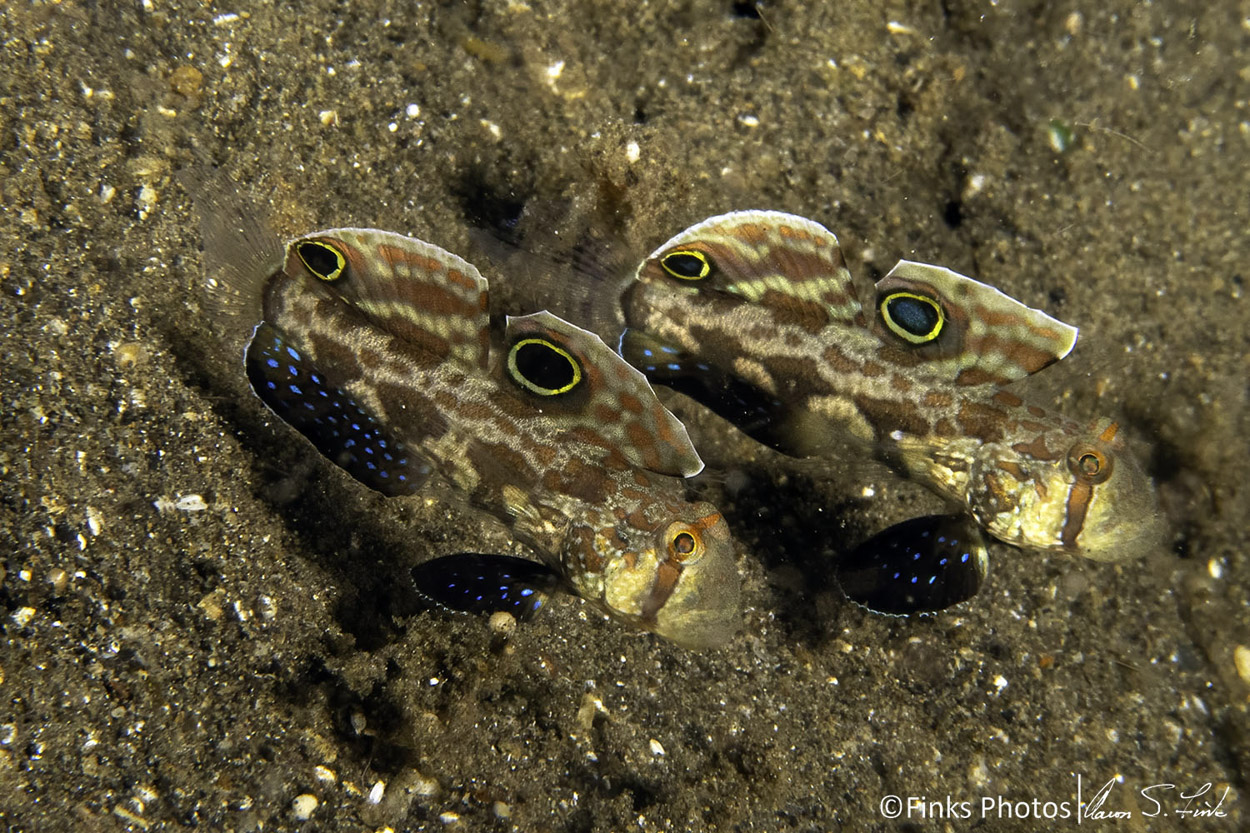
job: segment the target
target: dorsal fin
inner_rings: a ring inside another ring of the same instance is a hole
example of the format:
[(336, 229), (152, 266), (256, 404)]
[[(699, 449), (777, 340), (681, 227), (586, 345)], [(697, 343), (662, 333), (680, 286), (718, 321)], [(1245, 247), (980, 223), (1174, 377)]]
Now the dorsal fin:
[(864, 324), (860, 303), (836, 237), (820, 224), (798, 216), (774, 211), (750, 210), (714, 216), (678, 234), (650, 255), (638, 269), (638, 281), (661, 281), (698, 290), (710, 289), (734, 295), (814, 327), (830, 320)]
[(663, 474), (688, 477), (697, 474), (704, 467), (682, 424), (662, 405), (643, 374), (623, 360), (598, 337), (545, 311), (519, 317), (508, 317), (504, 342), (496, 359), (496, 373), (506, 383), (520, 388), (548, 416), (597, 439), (593, 444), (621, 454), (633, 465)]
[(344, 228), (322, 231), (296, 239), (287, 245), (286, 274), (316, 281), (347, 302), (379, 328), (434, 357), (450, 359), (468, 367), (487, 367), (489, 341), (486, 281), (474, 266), (441, 248), (412, 237), (374, 229)]
[(1066, 356), (1075, 345), (1078, 330), (1014, 299), (995, 288), (942, 267), (902, 260), (877, 284), (873, 329), (891, 348), (892, 359), (923, 368), (926, 374), (962, 385), (1001, 384), (1027, 376)]

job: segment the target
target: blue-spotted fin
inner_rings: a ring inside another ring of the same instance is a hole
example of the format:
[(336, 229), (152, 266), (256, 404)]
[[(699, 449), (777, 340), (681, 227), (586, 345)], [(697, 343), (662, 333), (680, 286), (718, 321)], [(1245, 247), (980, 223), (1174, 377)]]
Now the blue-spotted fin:
[(943, 610), (971, 599), (982, 586), (988, 571), (988, 556), (982, 532), (969, 516), (963, 513), (954, 515), (933, 515), (909, 519), (881, 531), (838, 559), (835, 569), (837, 581), (849, 599), (874, 612), (893, 615), (925, 614)]
[[(1020, 547), (1068, 552), (1101, 561), (1118, 561), (1142, 554), (1159, 544), (1162, 523), (1151, 482), (1125, 445), (1117, 425), (1104, 419), (1085, 425), (1030, 404), (1004, 386), (1065, 357), (1076, 343), (1076, 329), (1024, 305), (992, 287), (940, 267), (904, 260), (876, 284), (868, 305), (862, 304), (834, 235), (815, 222), (779, 212), (744, 211), (711, 218), (670, 239), (643, 262), (621, 298), (626, 333), (621, 353), (658, 383), (673, 383), (731, 420), (741, 420), (743, 398), (751, 399), (745, 428), (756, 438), (792, 456), (827, 456), (851, 437), (896, 469), (965, 508), (993, 537)], [(674, 361), (654, 361), (662, 350), (673, 351)]]
[(499, 519), (542, 559), (521, 568), (513, 556), (453, 555), (415, 569), (422, 591), (439, 603), (465, 610), (531, 612), (557, 583), (588, 600), (614, 618), (691, 648), (711, 648), (727, 643), (738, 627), (740, 590), (731, 535), (715, 506), (687, 500), (684, 480), (703, 467), (682, 426), (660, 403), (644, 377), (596, 337), (547, 313), (508, 318), (497, 330), (489, 326), (486, 281), (471, 264), (429, 243), (385, 231), (345, 228), (316, 232), (271, 249), (267, 235), (228, 211), (205, 220), (205, 239), (215, 305), (234, 334), (243, 336), (247, 378), (261, 400), (327, 458), (366, 486), (397, 499), (433, 489), (457, 495)]

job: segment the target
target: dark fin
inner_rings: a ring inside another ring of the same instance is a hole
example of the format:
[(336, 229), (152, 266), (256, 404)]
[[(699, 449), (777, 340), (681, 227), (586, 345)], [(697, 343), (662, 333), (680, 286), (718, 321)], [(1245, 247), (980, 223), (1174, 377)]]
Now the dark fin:
[[(557, 348), (571, 358), (577, 369), (577, 381), (569, 385), (568, 397), (533, 395), (533, 401), (550, 421), (570, 430), (580, 429), (602, 439), (605, 453), (621, 453), (632, 465), (662, 474), (683, 477), (696, 476), (703, 468), (703, 463), (690, 440), (683, 424), (662, 405), (645, 376), (613, 351), (596, 335), (545, 312), (507, 319), (505, 339), (511, 356), (516, 345), (524, 343), (546, 344)], [(516, 370), (509, 361), (499, 372), (510, 373)], [(570, 407), (562, 408), (562, 400), (566, 400)]]
[(622, 334), (618, 350), (626, 361), (641, 371), (652, 384), (666, 386), (695, 400), (734, 425), (750, 437), (775, 449), (788, 453), (791, 445), (786, 435), (791, 411), (788, 405), (738, 377), (636, 329), (628, 328)]
[(436, 605), (460, 612), (485, 615), (497, 612), (509, 612), (520, 622), (531, 616), (545, 604), (551, 593), (562, 586), (562, 580), (556, 571), (542, 563), (514, 556), (485, 554), (462, 553), (430, 559), (412, 568), (411, 575), (418, 591)]
[(873, 612), (891, 615), (905, 615), (937, 612), (966, 601), (975, 595), (984, 581), (988, 568), (987, 552), (982, 534), (971, 518), (965, 515), (934, 515), (911, 519), (887, 528), (861, 544), (852, 552), (839, 560), (836, 570), (837, 579), (848, 598)]
[(411, 495), (429, 478), (432, 468), (419, 453), (407, 448), (346, 392), (331, 385), (322, 373), (278, 330), (266, 322), (257, 327), (246, 353), (246, 373), (253, 390), (276, 415), (303, 435), (325, 456), (363, 484), (388, 496)]
[(177, 178), (191, 196), (200, 219), (205, 275), (205, 296), (210, 314), (223, 330), (232, 355), (238, 356), (244, 341), (261, 318), (263, 290), (269, 278), (281, 269), (285, 258), (285, 245), (271, 228), (265, 212), (244, 197), (239, 186), (224, 172), (204, 167), (193, 167), (179, 172)]
[[(985, 384), (999, 385), (1025, 377), (1067, 356), (1075, 345), (1079, 330), (1010, 297), (994, 287), (942, 267), (903, 260), (877, 283), (873, 328), (880, 337), (898, 350), (900, 360), (916, 366), (935, 378), (966, 386)], [(931, 337), (921, 341), (901, 335), (886, 319), (882, 308), (890, 299), (902, 296), (929, 298), (941, 307), (943, 322)]]

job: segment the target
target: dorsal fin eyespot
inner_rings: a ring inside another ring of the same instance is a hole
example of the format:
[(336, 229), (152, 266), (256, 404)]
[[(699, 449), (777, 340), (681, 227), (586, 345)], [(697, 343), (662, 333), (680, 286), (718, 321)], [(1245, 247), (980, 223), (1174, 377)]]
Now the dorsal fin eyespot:
[(466, 366), (486, 369), (488, 356), (489, 322), (486, 281), (472, 264), (438, 246), (396, 233), (374, 229), (344, 228), (319, 231), (290, 242), (285, 270), (292, 278), (308, 272), (336, 296), (349, 304), (375, 326), (414, 347), (432, 354), (432, 359), (448, 359)]
[[(1075, 345), (1078, 330), (1020, 302), (989, 285), (941, 267), (902, 260), (876, 284), (877, 310), (873, 326), (881, 340), (895, 348), (898, 361), (923, 367), (927, 374), (963, 385), (1004, 384), (1029, 375), (1066, 356)], [(931, 314), (920, 308), (922, 303), (930, 305), (938, 319), (928, 333), (923, 329)]]
[(820, 304), (832, 320), (852, 322), (859, 320), (861, 307), (836, 237), (826, 227), (805, 218), (777, 211), (745, 210), (712, 217), (689, 228), (662, 244), (640, 267), (636, 276), (638, 281), (667, 281), (671, 284), (689, 284), (688, 289), (723, 293), (774, 308)]
[(579, 363), (566, 349), (546, 339), (530, 337), (518, 340), (511, 345), (508, 354), (508, 372), (511, 379), (525, 389), (540, 396), (557, 396), (571, 392), (581, 383), (583, 374)]
[[(507, 367), (503, 369), (511, 382), (539, 398), (539, 406), (552, 405), (546, 414), (567, 427), (601, 437), (605, 451), (613, 449), (633, 465), (663, 474), (688, 477), (698, 473), (704, 467), (683, 425), (661, 404), (644, 375), (615, 353), (600, 338), (545, 311), (524, 316), (508, 316), (504, 339), (509, 348)], [(533, 361), (528, 368), (522, 367), (523, 351), (529, 347)], [(575, 394), (565, 409), (556, 410), (562, 401)]]
[(347, 265), (347, 257), (333, 243), (319, 240), (303, 240), (292, 246), (305, 267), (318, 278), (325, 281), (334, 281), (341, 277)]

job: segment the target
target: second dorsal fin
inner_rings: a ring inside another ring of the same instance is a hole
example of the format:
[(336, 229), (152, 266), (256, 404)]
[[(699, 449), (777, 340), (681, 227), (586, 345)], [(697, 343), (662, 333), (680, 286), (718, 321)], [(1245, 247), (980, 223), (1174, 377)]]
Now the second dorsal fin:
[(748, 210), (715, 216), (689, 228), (663, 244), (639, 268), (637, 278), (640, 282), (660, 282), (697, 291), (713, 290), (733, 295), (768, 308), (773, 314), (815, 329), (830, 321), (863, 322), (860, 304), (836, 237), (823, 226), (805, 218), (776, 211)]
[(1030, 307), (990, 286), (942, 267), (902, 260), (877, 284), (873, 329), (890, 348), (895, 360), (922, 368), (926, 374), (952, 381), (958, 385), (1001, 384), (1023, 378), (1066, 356), (1074, 347), (1079, 330)]
[(287, 275), (315, 280), (363, 314), (379, 328), (437, 358), (447, 358), (467, 366), (486, 368), (489, 342), (486, 281), (473, 265), (438, 247), (415, 238), (376, 229), (342, 228), (319, 232), (296, 239), (287, 246), (285, 269)]
[(607, 451), (615, 450), (636, 466), (666, 475), (693, 476), (704, 467), (682, 424), (661, 403), (642, 373), (628, 364), (595, 335), (544, 311), (525, 316), (508, 318), (504, 342), (497, 358), (497, 372), (512, 384), (520, 387), (548, 415), (580, 430)]

